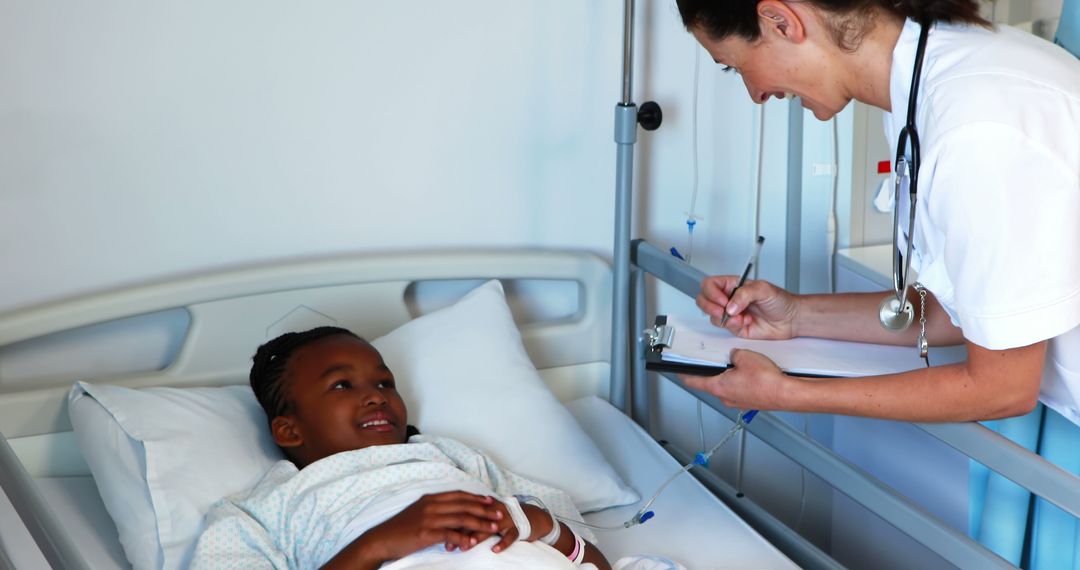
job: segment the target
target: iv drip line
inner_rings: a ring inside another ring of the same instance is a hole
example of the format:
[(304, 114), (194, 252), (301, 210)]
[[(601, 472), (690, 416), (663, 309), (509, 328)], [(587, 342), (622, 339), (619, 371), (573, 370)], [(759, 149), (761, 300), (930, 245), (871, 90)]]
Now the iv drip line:
[(628, 520), (619, 526), (607, 526), (595, 525), (571, 519), (567, 519), (557, 515), (552, 514), (557, 519), (568, 524), (579, 526), (601, 531), (621, 530), (642, 524), (654, 516), (654, 512), (649, 509), (661, 494), (678, 476), (696, 466), (704, 467), (712, 455), (722, 447), (735, 435), (743, 430), (745, 426), (751, 422), (758, 412), (754, 409), (745, 412), (741, 412), (738, 419), (721, 440), (706, 452), (698, 452), (693, 461), (686, 464), (676, 471), (662, 484), (648, 501)]

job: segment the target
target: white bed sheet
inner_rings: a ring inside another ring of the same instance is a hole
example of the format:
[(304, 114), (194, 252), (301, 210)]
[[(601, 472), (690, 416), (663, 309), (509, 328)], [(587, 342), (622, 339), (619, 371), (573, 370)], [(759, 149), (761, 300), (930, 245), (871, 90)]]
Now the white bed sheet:
[[(685, 474), (674, 480), (650, 508), (656, 513), (653, 518), (633, 528), (615, 531), (597, 531), (599, 546), (610, 561), (631, 554), (660, 555), (678, 561), (691, 570), (736, 568), (743, 569), (798, 569), (796, 565), (749, 526), (691, 475)], [(662, 483), (682, 466), (638, 425), (607, 402), (597, 397), (588, 397), (567, 404), (572, 413), (622, 477), (647, 501)], [(643, 503), (587, 514), (585, 520), (592, 524), (611, 526), (622, 524), (640, 509)]]
[[(690, 569), (735, 568), (777, 569), (797, 567), (689, 475), (684, 475), (670, 485), (652, 507), (657, 516), (640, 526), (612, 532), (597, 532), (601, 549), (610, 560), (633, 554), (651, 554), (664, 556), (680, 562)], [(570, 410), (623, 478), (647, 500), (679, 466), (675, 460), (630, 419), (602, 399), (589, 397), (568, 404)], [(115, 526), (106, 512), (90, 477), (38, 478), (39, 489), (62, 523), (67, 528), (91, 567), (97, 569), (129, 568), (119, 543)], [(47, 570), (49, 566), (20, 522), (7, 498), (0, 495), (0, 544), (19, 570)], [(631, 505), (586, 515), (587, 522), (602, 525), (620, 525), (639, 509), (641, 505)]]

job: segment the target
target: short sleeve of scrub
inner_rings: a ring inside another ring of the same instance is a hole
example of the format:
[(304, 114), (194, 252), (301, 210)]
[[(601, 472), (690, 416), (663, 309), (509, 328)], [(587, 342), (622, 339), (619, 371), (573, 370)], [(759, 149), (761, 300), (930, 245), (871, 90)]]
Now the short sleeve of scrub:
[(1049, 339), (1075, 328), (1080, 320), (1080, 255), (1076, 252), (1080, 239), (1080, 181), (1070, 155), (1049, 147), (1012, 126), (986, 121), (963, 124), (939, 135), (930, 153), (934, 164), (924, 164), (933, 180), (932, 195), (919, 205), (927, 225), (915, 229), (925, 247), (920, 253), (919, 280), (941, 300), (968, 340), (989, 349), (1013, 348)]

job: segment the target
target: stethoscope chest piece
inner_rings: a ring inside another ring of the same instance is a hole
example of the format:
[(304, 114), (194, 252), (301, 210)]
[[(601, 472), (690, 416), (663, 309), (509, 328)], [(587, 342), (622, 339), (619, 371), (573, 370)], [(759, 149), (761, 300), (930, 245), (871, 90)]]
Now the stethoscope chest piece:
[(881, 324), (885, 329), (896, 332), (904, 331), (910, 326), (914, 319), (914, 311), (912, 303), (905, 300), (901, 310), (901, 301), (894, 295), (889, 295), (879, 304), (879, 319)]

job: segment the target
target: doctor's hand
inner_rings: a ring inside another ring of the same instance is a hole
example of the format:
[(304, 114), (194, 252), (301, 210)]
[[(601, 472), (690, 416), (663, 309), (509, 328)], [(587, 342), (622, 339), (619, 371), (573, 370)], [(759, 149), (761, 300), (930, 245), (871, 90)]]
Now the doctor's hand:
[(728, 407), (745, 410), (754, 409), (763, 410), (784, 409), (783, 395), (786, 385), (796, 380), (782, 373), (775, 363), (762, 354), (748, 350), (735, 349), (731, 354), (731, 360), (733, 367), (718, 375), (709, 377), (700, 376), (680, 375), (680, 378), (688, 388), (704, 391), (715, 395)]
[(729, 316), (724, 327), (741, 338), (771, 340), (782, 340), (797, 336), (794, 324), (798, 311), (798, 297), (766, 281), (760, 280), (749, 280), (737, 288), (739, 276), (727, 275), (707, 277), (702, 281), (701, 290), (696, 299), (697, 305), (708, 315), (715, 326), (719, 326), (726, 311)]

